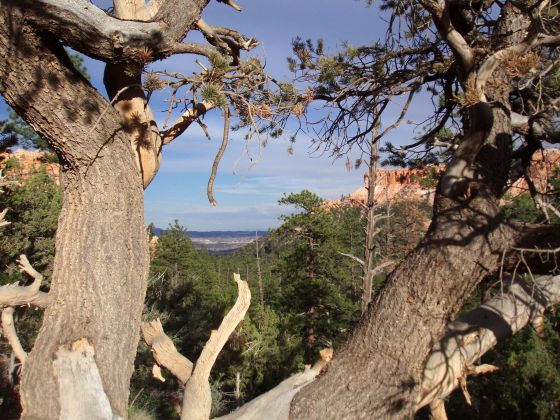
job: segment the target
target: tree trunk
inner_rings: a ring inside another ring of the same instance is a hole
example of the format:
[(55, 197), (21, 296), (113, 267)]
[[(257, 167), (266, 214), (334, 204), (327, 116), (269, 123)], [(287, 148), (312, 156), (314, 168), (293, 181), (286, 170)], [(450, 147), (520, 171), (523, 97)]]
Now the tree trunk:
[(129, 385), (138, 339), (139, 326), (146, 286), (147, 266), (147, 238), (144, 230), (142, 188), (128, 143), (118, 142), (110, 145), (104, 156), (93, 163), (86, 178), (75, 184), (69, 185), (70, 174), (65, 173), (64, 201), (58, 227), (53, 277), (49, 294), (51, 303), (45, 313), (44, 322), (24, 370), (22, 393), (25, 418), (58, 418), (57, 386), (52, 367), (54, 353), (62, 346), (69, 347), (80, 338), (87, 338), (94, 348), (95, 357), (104, 387), (114, 412), (124, 418), (127, 411)]
[[(497, 202), (506, 179), (511, 157), (511, 130), (509, 118), (502, 108), (496, 106), (493, 111), (493, 127), (476, 161), (481, 165), (482, 188), (478, 193), (465, 199), (451, 199), (438, 194), (434, 206), (434, 214), (430, 228), (425, 238), (392, 274), (375, 298), (348, 341), (329, 365), (327, 373), (298, 393), (292, 404), (291, 417), (297, 419), (353, 419), (364, 418), (387, 419), (410, 418), (414, 413), (414, 405), (424, 364), (432, 346), (441, 336), (447, 323), (459, 309), (481, 279), (497, 269), (502, 249), (514, 236), (513, 230), (503, 225)], [(489, 162), (502, 162), (498, 166)]]
[[(464, 197), (447, 198), (442, 193), (448, 186), (450, 169), (441, 177), (436, 194), (432, 223), (424, 239), (393, 272), (364, 315), (348, 341), (333, 360), (326, 374), (300, 392), (292, 402), (291, 418), (320, 419), (355, 419), (360, 418), (395, 419), (412, 417), (424, 366), (433, 344), (439, 340), (447, 324), (468, 298), (477, 284), (487, 275), (497, 270), (503, 250), (516, 238), (516, 230), (503, 223), (498, 204), (511, 166), (512, 136), (509, 88), (496, 84), (486, 86), (485, 93), (488, 102), (480, 102), (464, 110), (470, 116), (459, 150), (471, 149), (472, 163), (468, 161), (467, 173), (475, 175), (471, 178), (464, 173), (454, 174), (461, 181), (475, 181), (465, 183)], [(529, 21), (526, 15), (508, 1), (503, 9), (493, 34), (495, 50), (519, 43), (525, 36)], [(496, 80), (508, 80), (503, 69), (497, 68), (493, 74)], [(476, 69), (465, 69), (464, 83), (471, 77), (476, 77)]]
[(148, 268), (148, 246), (143, 215), (143, 194), (142, 181), (128, 137), (121, 128), (118, 115), (74, 68), (61, 45), (44, 34), (38, 35), (24, 21), (19, 13), (6, 4), (0, 10), (0, 91), (7, 101), (56, 151), (62, 164), (63, 174), (64, 199), (56, 240), (56, 253), (48, 306), (40, 332), (24, 368), (22, 384), (23, 419), (56, 419), (60, 414), (59, 385), (53, 367), (57, 351), (62, 348), (69, 350), (79, 339), (86, 338), (93, 348), (102, 384), (114, 414), (126, 418), (129, 386), (138, 339)]

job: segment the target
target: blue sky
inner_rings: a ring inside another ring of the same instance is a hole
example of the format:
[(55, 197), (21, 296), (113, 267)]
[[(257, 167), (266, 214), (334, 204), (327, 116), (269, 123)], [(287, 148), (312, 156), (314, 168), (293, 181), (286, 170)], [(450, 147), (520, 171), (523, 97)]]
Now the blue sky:
[[(190, 230), (265, 230), (279, 225), (278, 216), (291, 210), (276, 205), (283, 194), (308, 189), (327, 199), (337, 198), (354, 190), (362, 185), (363, 169), (347, 172), (344, 159), (334, 161), (328, 156), (310, 155), (309, 140), (299, 135), (292, 155), (287, 153), (289, 128), (284, 138), (270, 140), (258, 163), (251, 162), (246, 156), (237, 162), (245, 146), (242, 132), (231, 133), (229, 146), (222, 160), (215, 183), (214, 194), (219, 206), (211, 207), (206, 196), (206, 187), (212, 163), (221, 141), (222, 123), (219, 111), (212, 111), (203, 120), (209, 128), (212, 140), (208, 142), (199, 126), (195, 125), (164, 149), (162, 166), (157, 176), (145, 193), (145, 220), (163, 228), (176, 218)], [(383, 36), (386, 27), (376, 7), (366, 8), (365, 1), (347, 0), (252, 0), (238, 0), (243, 9), (241, 13), (212, 0), (202, 16), (211, 25), (227, 26), (258, 39), (262, 44), (251, 53), (265, 58), (267, 71), (280, 81), (291, 77), (285, 58), (291, 54), (291, 40), (297, 36), (314, 39), (323, 38), (327, 52), (336, 52), (345, 41), (355, 45), (368, 44)], [(153, 64), (154, 68), (187, 72), (195, 70), (192, 56), (176, 56), (166, 61)], [(102, 76), (103, 64), (88, 59), (86, 63), (94, 84), (103, 94)], [(160, 127), (164, 119), (166, 106), (161, 95), (156, 95), (150, 103)], [(403, 136), (409, 139), (412, 128), (405, 126), (388, 138), (393, 141)], [(249, 148), (255, 158), (259, 155), (257, 145), (253, 143)], [(417, 108), (411, 111), (410, 118), (422, 112)], [(195, 35), (190, 40), (203, 42)]]

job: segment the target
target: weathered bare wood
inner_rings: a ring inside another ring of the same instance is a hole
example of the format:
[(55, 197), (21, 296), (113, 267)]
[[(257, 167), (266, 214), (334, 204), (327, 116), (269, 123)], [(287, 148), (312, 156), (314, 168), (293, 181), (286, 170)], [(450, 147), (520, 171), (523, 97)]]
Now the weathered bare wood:
[(446, 413), (444, 401), (440, 399), (438, 399), (433, 401), (430, 405), (431, 416), (432, 420), (448, 420), (447, 414)]
[(14, 319), (13, 317), (14, 309), (15, 308), (9, 307), (3, 310), (1, 315), (2, 327), (3, 332), (15, 355), (19, 359), (22, 364), (24, 364), (27, 358), (27, 354), (23, 348), (15, 330)]
[(185, 111), (170, 128), (161, 133), (164, 145), (171, 143), (176, 138), (182, 134), (196, 119), (204, 115), (208, 111), (214, 108), (215, 104), (208, 102), (201, 102)]
[(43, 278), (44, 277), (33, 268), (25, 255), (21, 255), (18, 261), (20, 269), (28, 274), (34, 279), (33, 283), (27, 286), (21, 286), (17, 283), (6, 285), (0, 287), (0, 307), (5, 306), (13, 306), (32, 305), (45, 309), (48, 304), (48, 294), (39, 290)]
[(248, 402), (236, 410), (224, 416), (216, 418), (223, 420), (234, 420), (238, 419), (251, 420), (265, 419), (270, 420), (287, 420), (289, 416), (289, 410), (291, 401), (296, 394), (306, 385), (312, 382), (321, 372), (332, 358), (332, 349), (325, 349), (321, 351), (321, 359), (312, 367), (307, 366), (305, 371), (291, 376), (269, 391)]
[(142, 323), (141, 328), (144, 339), (151, 350), (157, 364), (164, 367), (177, 377), (182, 384), (186, 383), (190, 377), (193, 369), (193, 363), (178, 352), (175, 346), (169, 337), (165, 334), (161, 322), (158, 318), (157, 320)]
[(94, 358), (94, 349), (85, 338), (74, 343), (71, 350), (62, 347), (57, 351), (53, 366), (57, 379), (60, 402), (60, 411), (59, 418), (63, 420), (78, 420), (82, 419), (111, 420), (123, 419), (121, 417), (113, 415), (108, 398), (104, 390), (99, 371)]
[[(449, 325), (447, 333), (434, 347), (425, 367), (420, 394), (417, 403), (417, 410), (437, 398), (442, 399), (451, 393), (459, 384), (460, 379), (464, 377), (472, 370), (477, 360), (501, 340), (516, 333), (541, 314), (547, 308), (560, 302), (560, 276), (541, 276), (533, 283), (518, 279), (511, 283), (504, 293), (497, 296)], [(472, 372), (480, 374), (485, 370), (480, 370)]]
[(153, 15), (153, 9), (142, 14), (147, 19), (151, 17), (156, 21), (146, 22), (117, 19), (109, 15), (88, 1), (83, 0), (7, 0), (2, 3), (24, 10), (27, 20), (37, 27), (60, 39), (66, 44), (91, 57), (108, 62), (124, 62), (129, 63), (138, 62), (141, 49), (150, 49), (154, 59), (160, 59), (173, 53), (192, 25), (199, 17), (208, 0), (168, 0), (158, 8), (157, 14)]
[(251, 295), (248, 283), (240, 278), (239, 274), (233, 274), (238, 287), (238, 297), (235, 304), (225, 317), (217, 330), (212, 331), (211, 335), (196, 363), (193, 373), (185, 388), (181, 418), (184, 420), (205, 420), (209, 418), (211, 407), (211, 393), (208, 379), (212, 368), (218, 355), (234, 330), (244, 317), (250, 305)]

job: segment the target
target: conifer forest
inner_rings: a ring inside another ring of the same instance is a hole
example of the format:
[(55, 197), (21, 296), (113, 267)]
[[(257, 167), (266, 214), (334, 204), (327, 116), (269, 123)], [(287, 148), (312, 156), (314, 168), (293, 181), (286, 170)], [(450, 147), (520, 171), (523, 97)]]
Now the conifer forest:
[(210, 0), (1, 0), (0, 11), (0, 419), (204, 420), (209, 419), (560, 419), (560, 3), (555, 0), (355, 0), (294, 2)]

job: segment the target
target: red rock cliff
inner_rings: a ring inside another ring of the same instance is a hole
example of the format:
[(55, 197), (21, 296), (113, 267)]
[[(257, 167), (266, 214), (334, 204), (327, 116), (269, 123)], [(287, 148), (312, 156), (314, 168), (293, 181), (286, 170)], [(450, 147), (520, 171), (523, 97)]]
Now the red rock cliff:
[(60, 167), (58, 163), (49, 162), (46, 158), (49, 155), (45, 152), (31, 151), (19, 149), (12, 153), (5, 152), (0, 154), (0, 169), (5, 168), (9, 161), (13, 160), (17, 161), (17, 165), (12, 167), (8, 176), (13, 176), (22, 179), (27, 179), (38, 168), (42, 165), (44, 165), (48, 173), (51, 174), (58, 185), (60, 178)]
[[(423, 169), (377, 169), (377, 184), (375, 190), (375, 201), (380, 204), (390, 201), (410, 199), (415, 200), (432, 200), (434, 195), (434, 189), (422, 185), (422, 180), (435, 168), (427, 168)], [(560, 167), (560, 149), (548, 149), (543, 152), (539, 152), (534, 155), (530, 173), (538, 191), (543, 192), (549, 189), (549, 180)], [(334, 200), (327, 202), (328, 206), (336, 205), (342, 202), (366, 204), (367, 200), (367, 191), (368, 177), (366, 172), (364, 176), (364, 185), (340, 200)], [(509, 191), (510, 195), (515, 196), (528, 191), (527, 182), (523, 178), (515, 182)]]

